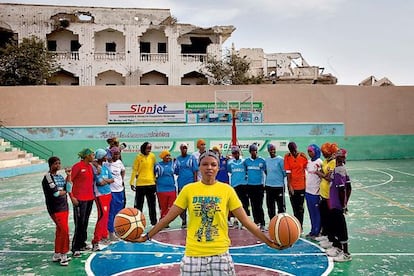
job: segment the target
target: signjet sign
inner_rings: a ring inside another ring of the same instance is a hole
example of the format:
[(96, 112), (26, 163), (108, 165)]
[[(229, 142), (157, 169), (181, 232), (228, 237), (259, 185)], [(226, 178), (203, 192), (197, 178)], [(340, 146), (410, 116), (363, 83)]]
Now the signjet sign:
[(185, 103), (108, 103), (108, 124), (125, 123), (162, 123), (166, 122), (171, 123), (186, 123), (186, 118)]

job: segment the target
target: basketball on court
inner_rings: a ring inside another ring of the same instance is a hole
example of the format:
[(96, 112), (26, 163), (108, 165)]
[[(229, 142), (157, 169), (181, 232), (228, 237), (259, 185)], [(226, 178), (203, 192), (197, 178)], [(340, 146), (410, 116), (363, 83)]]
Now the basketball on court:
[(272, 218), (269, 224), (269, 230), (268, 228), (270, 238), (277, 244), (281, 246), (292, 246), (300, 237), (302, 229), (299, 221), (294, 217), (286, 213), (280, 213)]
[(139, 238), (144, 231), (146, 226), (146, 220), (143, 213), (139, 210), (135, 208), (125, 208), (120, 210), (116, 216), (115, 215), (114, 224), (115, 232), (117, 236), (126, 241), (130, 241), (132, 242)]

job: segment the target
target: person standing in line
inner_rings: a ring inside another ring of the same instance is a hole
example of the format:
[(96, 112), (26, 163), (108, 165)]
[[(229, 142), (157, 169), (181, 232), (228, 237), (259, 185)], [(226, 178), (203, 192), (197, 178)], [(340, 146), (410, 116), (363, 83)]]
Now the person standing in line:
[(92, 248), (86, 244), (87, 238), (87, 230), (90, 216), (95, 196), (93, 188), (94, 184), (94, 175), (91, 162), (94, 160), (94, 151), (88, 148), (86, 148), (77, 154), (82, 159), (72, 166), (71, 178), (73, 185), (70, 196), (73, 206), (73, 210), (75, 229), (74, 235), (72, 241), (72, 257), (81, 257), (81, 251), (89, 250)]
[(131, 189), (135, 192), (135, 200), (134, 207), (143, 212), (143, 206), (145, 197), (147, 199), (147, 203), (149, 210), (149, 214), (151, 226), (157, 224), (156, 207), (156, 188), (155, 179), (154, 168), (156, 161), (155, 155), (151, 152), (152, 148), (152, 144), (148, 142), (144, 142), (140, 148), (140, 154), (137, 155), (134, 161), (132, 168), (132, 172), (130, 182)]
[(345, 215), (348, 209), (347, 206), (351, 191), (351, 182), (345, 166), (345, 163), (347, 151), (344, 149), (339, 149), (336, 154), (336, 166), (331, 175), (331, 179), (329, 195), (329, 206), (330, 216), (329, 216), (332, 226), (332, 233), (333, 247), (327, 250), (327, 255), (333, 258), (334, 262), (344, 262), (351, 261), (352, 257), (348, 248), (348, 233)]
[(264, 159), (257, 155), (258, 147), (255, 143), (249, 146), (250, 157), (244, 160), (244, 164), (246, 169), (247, 177), (247, 192), (250, 202), (252, 208), (252, 212), (254, 221), (261, 230), (265, 232), (265, 223), (263, 206), (264, 190), (264, 173), (266, 170), (266, 163)]
[(229, 176), (227, 168), (227, 164), (228, 158), (223, 156), (221, 151), (221, 147), (219, 146), (215, 146), (211, 149), (218, 154), (220, 160), (220, 164), (219, 171), (217, 175), (217, 180), (224, 183), (229, 183)]
[(306, 169), (307, 172), (306, 177), (306, 187), (305, 194), (306, 204), (308, 209), (311, 225), (311, 230), (305, 237), (309, 239), (314, 240), (319, 236), (321, 227), (320, 210), (319, 211), (320, 194), (319, 196), (321, 178), (319, 177), (318, 172), (320, 171), (322, 164), (322, 160), (320, 159), (321, 151), (319, 147), (314, 144), (308, 146), (307, 152), (308, 151), (309, 158)]
[(291, 203), (294, 215), (300, 223), (303, 230), (304, 208), (305, 193), (306, 181), (306, 168), (308, 161), (306, 155), (302, 152), (298, 152), (296, 143), (290, 142), (288, 145), (289, 152), (284, 157), (284, 166), (287, 176), (287, 182), (290, 198)]
[(42, 186), (45, 198), (46, 207), (49, 214), (56, 226), (54, 246), (54, 254), (52, 258), (52, 262), (60, 262), (60, 265), (67, 266), (71, 258), (67, 256), (70, 241), (69, 236), (69, 225), (68, 221), (69, 213), (67, 194), (71, 192), (72, 187), (71, 180), (71, 169), (65, 169), (66, 177), (65, 178), (57, 172), (61, 169), (61, 162), (59, 158), (55, 156), (48, 158), (49, 171), (45, 175), (42, 181)]
[[(188, 151), (188, 147), (186, 143), (182, 143), (180, 146), (181, 155), (176, 158), (174, 168), (174, 172), (176, 176), (177, 174), (178, 194), (179, 194), (185, 185), (190, 184), (188, 183), (196, 182), (198, 178), (197, 174), (199, 169), (198, 166), (198, 162), (193, 155), (189, 155), (187, 151)], [(182, 221), (181, 229), (187, 228), (187, 219), (186, 210), (179, 215)]]
[[(197, 151), (192, 154), (194, 158), (197, 162), (197, 166), (198, 165), (198, 161), (201, 154), (202, 153), (206, 151), (206, 144), (205, 140), (201, 139), (198, 139), (196, 144), (197, 146), (198, 151)], [(197, 173), (197, 180), (199, 181), (201, 178), (201, 173), (199, 170)]]
[(123, 163), (120, 159), (120, 155), (121, 151), (118, 147), (113, 147), (110, 149), (112, 158), (108, 164), (110, 170), (114, 180), (114, 182), (110, 184), (111, 193), (112, 197), (110, 205), (108, 223), (107, 227), (109, 232), (109, 241), (117, 241), (118, 239), (114, 231), (114, 220), (116, 215), (121, 209), (125, 208), (125, 201), (126, 203), (125, 194), (125, 187), (124, 183), (125, 173), (125, 167)]
[[(227, 165), (227, 169), (230, 174), (230, 184), (235, 190), (242, 204), (244, 210), (248, 216), (250, 216), (249, 203), (249, 199), (247, 193), (247, 188), (246, 169), (244, 163), (244, 159), (240, 158), (240, 150), (238, 146), (234, 146), (231, 148), (232, 156), (233, 158), (229, 159)], [(242, 225), (237, 220), (232, 224), (237, 224), (240, 230)]]
[(185, 252), (180, 265), (180, 275), (236, 275), (233, 261), (229, 251), (231, 241), (228, 234), (227, 215), (231, 211), (238, 219), (252, 234), (272, 248), (282, 249), (257, 228), (245, 213), (241, 203), (234, 190), (230, 185), (217, 181), (216, 176), (219, 169), (219, 157), (213, 151), (209, 150), (201, 154), (199, 161), (202, 177), (201, 181), (186, 185), (178, 196), (173, 206), (165, 217), (160, 220), (151, 230), (137, 239), (137, 242), (144, 242), (151, 239), (154, 236), (186, 209), (188, 209), (189, 219), (189, 224), (187, 230)]
[(95, 227), (94, 236), (92, 240), (92, 251), (100, 251), (99, 243), (104, 240), (108, 238), (108, 231), (107, 227), (109, 218), (110, 204), (112, 197), (111, 193), (110, 184), (114, 182), (114, 180), (110, 171), (106, 164), (105, 164), (107, 152), (103, 149), (97, 149), (95, 153), (96, 163), (94, 163), (94, 187), (95, 201), (97, 208), (97, 219)]
[[(174, 176), (174, 164), (171, 158), (171, 153), (167, 150), (163, 150), (158, 156), (163, 160), (155, 164), (155, 169), (156, 185), (157, 194), (160, 210), (160, 218), (162, 219), (168, 212), (171, 208), (177, 196), (177, 192), (176, 187)], [(169, 228), (169, 224), (165, 227)]]
[(320, 188), (320, 198), (319, 207), (321, 218), (321, 236), (314, 238), (320, 242), (320, 246), (326, 249), (332, 247), (332, 242), (329, 238), (331, 229), (331, 224), (329, 220), (329, 206), (328, 208), (329, 193), (331, 174), (336, 166), (335, 154), (339, 149), (336, 143), (332, 143), (326, 142), (321, 147), (321, 151), (324, 157), (321, 168), (322, 169), (316, 173), (321, 177)]
[(269, 220), (273, 218), (276, 214), (276, 204), (278, 213), (282, 213), (286, 212), (285, 199), (285, 183), (286, 173), (284, 169), (284, 161), (282, 157), (276, 155), (276, 149), (275, 145), (268, 143), (267, 148), (270, 156), (265, 159), (266, 165), (266, 169), (265, 173), (266, 175), (265, 185), (266, 199), (266, 203), (268, 211)]

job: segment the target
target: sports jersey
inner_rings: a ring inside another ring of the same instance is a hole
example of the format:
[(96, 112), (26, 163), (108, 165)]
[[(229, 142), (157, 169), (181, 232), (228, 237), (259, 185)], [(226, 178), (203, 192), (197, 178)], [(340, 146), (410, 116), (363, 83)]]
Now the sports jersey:
[(228, 226), (227, 221), (229, 212), (242, 206), (242, 205), (234, 189), (229, 185), (218, 181), (214, 184), (208, 185), (200, 181), (186, 185), (179, 194), (174, 204), (180, 208), (188, 210), (189, 222), (187, 231), (185, 256), (212, 256), (222, 254), (228, 251), (231, 242), (228, 233)]
[(44, 177), (42, 181), (42, 186), (45, 198), (46, 206), (49, 214), (52, 214), (63, 211), (68, 211), (67, 195), (59, 195), (59, 190), (64, 190), (70, 193), (70, 188), (71, 184), (66, 182), (66, 181), (62, 176), (58, 174), (54, 175), (47, 173)]
[(198, 163), (194, 156), (193, 155), (189, 155), (183, 156), (181, 155), (176, 158), (174, 173), (178, 176), (177, 180), (178, 188), (180, 191), (186, 184), (194, 182), (194, 173), (198, 171)]
[[(335, 167), (333, 172), (331, 175), (331, 181), (330, 185), (328, 205), (330, 209), (337, 209), (342, 210), (346, 205), (348, 200), (345, 195), (349, 193), (346, 192), (347, 187), (349, 186), (350, 180), (345, 167), (344, 165)], [(341, 194), (346, 198), (343, 198), (344, 205), (342, 205), (340, 196), (341, 198), (340, 190), (344, 190), (345, 191)]]
[(306, 183), (305, 170), (308, 162), (307, 158), (305, 154), (299, 151), (296, 157), (291, 154), (292, 153), (287, 153), (284, 158), (284, 166), (286, 173), (291, 175), (290, 178), (291, 179), (290, 184), (294, 190), (304, 190), (305, 188)]
[(229, 183), (229, 177), (227, 167), (227, 160), (225, 157), (221, 156), (219, 161), (220, 161), (219, 171), (218, 172), (216, 178), (219, 181), (225, 183)]
[(132, 172), (130, 181), (130, 185), (142, 186), (146, 186), (155, 185), (155, 180), (154, 167), (156, 163), (156, 156), (151, 152), (147, 155), (140, 153), (135, 159), (132, 168)]
[(111, 179), (113, 178), (111, 173), (107, 166), (103, 165), (101, 167), (101, 173), (99, 174), (98, 175), (96, 169), (94, 169), (95, 174), (94, 175), (94, 192), (96, 197), (99, 196), (104, 195), (111, 194), (110, 184), (101, 185), (100, 182), (104, 179)]
[[(199, 158), (201, 154), (199, 151), (197, 151), (192, 154), (192, 155), (195, 160), (196, 160), (197, 164), (198, 167), (199, 163)], [(198, 169), (197, 174), (198, 181), (199, 180), (201, 180), (201, 173)]]
[(264, 172), (266, 169), (266, 163), (264, 159), (260, 157), (255, 158), (257, 159), (253, 159), (250, 157), (246, 159), (245, 158), (244, 164), (246, 169), (247, 175), (247, 184), (250, 185), (263, 185), (264, 183)]
[(246, 168), (245, 167), (244, 163), (244, 159), (239, 159), (237, 160), (233, 158), (233, 159), (228, 160), (227, 165), (227, 169), (230, 174), (231, 174), (230, 181), (231, 186), (234, 187), (241, 185), (247, 184)]
[(273, 158), (269, 157), (265, 159), (266, 165), (266, 175), (265, 186), (272, 187), (284, 187), (285, 183), (286, 171), (285, 173), (284, 166), (284, 161), (282, 157), (280, 156), (276, 156)]
[(313, 195), (319, 195), (320, 189), (320, 185), (321, 179), (315, 172), (320, 170), (322, 165), (322, 160), (319, 158), (313, 161), (309, 160), (307, 164), (306, 171), (307, 171), (306, 178), (306, 192)]
[(72, 191), (72, 195), (77, 199), (83, 201), (88, 201), (94, 199), (94, 189), (93, 191), (94, 175), (92, 165), (82, 160), (72, 166), (71, 178), (73, 186)]
[(154, 170), (156, 178), (156, 191), (159, 192), (167, 192), (176, 191), (175, 181), (174, 176), (174, 165), (173, 161), (168, 162), (160, 161), (155, 166)]
[[(328, 199), (329, 197), (329, 189), (330, 185), (329, 181), (324, 178), (321, 179), (320, 188), (320, 194), (323, 198)], [(336, 166), (336, 161), (337, 160), (333, 159), (329, 161), (325, 159), (322, 163), (322, 171), (325, 175), (328, 171), (333, 171)]]
[(111, 192), (120, 192), (124, 190), (124, 188), (122, 176), (122, 171), (125, 171), (125, 167), (122, 161), (118, 159), (114, 162), (106, 163), (107, 162), (103, 163), (108, 166), (114, 179), (114, 182), (110, 184)]

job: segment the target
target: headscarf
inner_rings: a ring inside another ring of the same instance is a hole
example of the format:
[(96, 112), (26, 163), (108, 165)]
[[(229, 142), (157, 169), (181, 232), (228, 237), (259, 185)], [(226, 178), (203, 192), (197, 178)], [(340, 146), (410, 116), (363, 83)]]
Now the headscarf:
[(232, 146), (231, 149), (231, 153), (239, 153), (240, 151), (239, 147), (237, 146)]
[(103, 149), (97, 149), (95, 152), (95, 158), (98, 160), (103, 159), (107, 154), (107, 152)]
[(258, 147), (256, 143), (254, 143), (250, 145), (249, 148), (249, 152), (256, 151), (258, 150)]
[(117, 147), (111, 147), (110, 150), (111, 154), (118, 153), (120, 153), (120, 149)]
[(212, 150), (214, 151), (221, 152), (221, 147), (217, 145), (216, 145), (214, 146), (213, 146)]
[(170, 155), (170, 152), (167, 150), (163, 150), (159, 155), (160, 158), (163, 159), (168, 155)]
[(328, 156), (331, 156), (339, 150), (338, 145), (335, 143), (331, 143), (327, 142), (322, 145), (321, 148), (322, 153), (323, 153)]
[(187, 143), (181, 143), (180, 145), (180, 149), (184, 148), (184, 147), (188, 148), (188, 147)]
[(297, 151), (297, 146), (295, 142), (289, 142), (288, 144), (288, 148), (291, 153), (292, 151), (295, 152)]
[(269, 151), (273, 149), (277, 150), (276, 149), (276, 148), (274, 144), (269, 143), (267, 146), (267, 150)]
[(198, 149), (201, 145), (202, 144), (206, 144), (205, 140), (201, 139), (200, 138), (197, 142), (197, 147)]
[(147, 145), (151, 143), (147, 142), (144, 142), (140, 147), (140, 151), (144, 156), (146, 153), (146, 147), (149, 146)]
[(199, 158), (199, 163), (201, 163), (201, 160), (206, 157), (209, 156), (214, 157), (216, 159), (219, 164), (220, 160), (220, 159), (217, 153), (212, 150), (206, 150), (205, 152), (201, 153), (201, 154)]
[(88, 148), (84, 148), (83, 150), (78, 153), (78, 155), (81, 159), (85, 159), (86, 156), (94, 153), (94, 151), (92, 149)]
[(308, 151), (312, 151), (314, 154), (314, 155), (311, 159), (311, 161), (314, 161), (320, 158), (321, 156), (321, 151), (319, 147), (315, 144), (312, 144), (308, 146)]
[(338, 157), (342, 157), (346, 158), (347, 154), (347, 153), (346, 149), (340, 148), (342, 149), (340, 149), (336, 152), (336, 156)]

